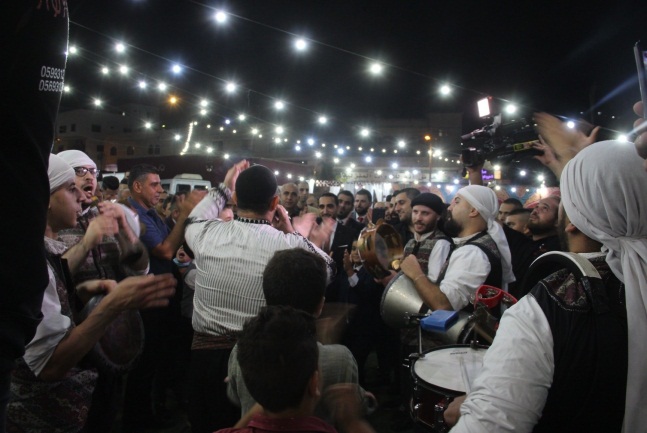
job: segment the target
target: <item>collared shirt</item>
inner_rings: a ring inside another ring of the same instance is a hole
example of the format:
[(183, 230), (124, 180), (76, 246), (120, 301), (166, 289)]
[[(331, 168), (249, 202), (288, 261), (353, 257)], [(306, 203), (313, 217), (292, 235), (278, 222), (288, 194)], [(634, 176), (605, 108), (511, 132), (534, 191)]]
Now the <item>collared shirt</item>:
[(170, 235), (170, 230), (166, 224), (159, 216), (155, 208), (146, 209), (131, 197), (128, 197), (129, 203), (139, 216), (139, 222), (145, 226), (145, 230), (140, 236), (140, 240), (148, 249), (150, 261), (150, 273), (157, 274), (169, 273), (173, 272), (172, 261), (158, 258), (152, 254), (152, 250), (163, 242)]
[(233, 428), (228, 428), (216, 431), (216, 433), (258, 433), (283, 432), (306, 433), (337, 433), (336, 429), (322, 420), (313, 416), (297, 418), (272, 418), (262, 414), (256, 414), (250, 421), (247, 426), (239, 429)]
[(194, 209), (190, 215), (184, 238), (194, 253), (197, 273), (195, 284), (193, 326), (195, 331), (218, 336), (235, 335), (241, 330), (246, 320), (256, 315), (266, 303), (262, 289), (262, 274), (267, 264), (276, 251), (293, 248), (302, 248), (320, 255), (328, 263), (329, 283), (337, 266), (329, 256), (297, 232), (286, 234), (261, 221), (256, 223), (239, 220), (225, 221), (216, 219), (232, 193), (223, 184), (211, 189), (207, 195)]

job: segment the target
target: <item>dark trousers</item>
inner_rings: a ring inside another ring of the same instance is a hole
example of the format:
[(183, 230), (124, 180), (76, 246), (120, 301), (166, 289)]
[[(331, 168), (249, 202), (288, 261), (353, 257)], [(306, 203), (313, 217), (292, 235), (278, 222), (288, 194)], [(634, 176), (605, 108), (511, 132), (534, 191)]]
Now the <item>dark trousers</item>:
[(169, 347), (170, 323), (169, 309), (140, 310), (145, 332), (145, 339), (144, 348), (140, 360), (133, 370), (129, 372), (125, 390), (123, 417), (123, 425), (137, 425), (153, 419), (154, 414), (152, 400), (153, 382), (160, 379), (162, 368), (170, 359), (170, 351), (174, 349)]
[(228, 361), (232, 348), (224, 349), (207, 349), (193, 350), (191, 354), (191, 362), (189, 374), (189, 386), (188, 395), (189, 403), (188, 414), (193, 433), (211, 433), (222, 428), (231, 427), (240, 419), (240, 409), (231, 403), (227, 397), (227, 385), (225, 381), (228, 371)]

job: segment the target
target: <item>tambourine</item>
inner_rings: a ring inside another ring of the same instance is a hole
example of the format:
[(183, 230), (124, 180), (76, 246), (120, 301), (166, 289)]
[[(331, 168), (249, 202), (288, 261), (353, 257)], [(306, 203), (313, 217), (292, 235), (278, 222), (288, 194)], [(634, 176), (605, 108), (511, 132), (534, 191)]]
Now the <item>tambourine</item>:
[(357, 244), (357, 249), (365, 267), (370, 274), (377, 278), (383, 278), (389, 274), (391, 270), (399, 270), (399, 265), (404, 253), (404, 246), (401, 236), (397, 233), (393, 227), (385, 223), (381, 219), (375, 224), (370, 224), (362, 230), (359, 236)]

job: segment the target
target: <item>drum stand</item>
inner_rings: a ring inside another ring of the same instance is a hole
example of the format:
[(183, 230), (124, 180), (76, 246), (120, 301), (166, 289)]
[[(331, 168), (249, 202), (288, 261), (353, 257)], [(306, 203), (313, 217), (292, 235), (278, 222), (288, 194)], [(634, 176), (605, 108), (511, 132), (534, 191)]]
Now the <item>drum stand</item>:
[[(466, 336), (471, 335), (471, 339), (469, 343), (470, 347), (474, 349), (481, 347), (476, 337), (480, 335), (484, 338), (491, 344), (495, 331), (487, 319), (492, 315), (487, 312), (487, 308), (483, 306), (482, 308), (477, 307), (474, 313), (469, 317), (470, 330)], [(444, 413), (448, 406), (454, 399), (450, 397), (444, 397), (433, 404), (433, 414), (431, 417), (431, 424), (421, 421), (418, 425), (432, 433), (446, 433), (450, 431), (450, 427), (445, 422), (444, 417)], [(410, 371), (416, 360), (426, 357), (422, 347), (422, 326), (420, 326), (420, 320), (428, 316), (425, 314), (412, 314), (408, 316), (408, 321), (410, 325), (417, 324), (418, 349), (418, 353), (412, 353), (404, 360), (403, 367)], [(414, 420), (418, 419), (418, 413), (422, 408), (421, 403), (415, 403), (415, 399), (412, 399), (411, 406), (411, 415)], [(413, 387), (413, 394), (416, 395), (418, 385), (414, 380)]]

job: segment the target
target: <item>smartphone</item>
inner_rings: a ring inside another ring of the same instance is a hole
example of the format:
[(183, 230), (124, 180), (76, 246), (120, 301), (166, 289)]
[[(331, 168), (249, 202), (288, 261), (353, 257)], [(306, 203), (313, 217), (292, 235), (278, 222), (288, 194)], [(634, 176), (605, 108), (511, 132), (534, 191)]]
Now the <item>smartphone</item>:
[(647, 76), (646, 72), (647, 64), (647, 52), (642, 45), (640, 41), (637, 41), (634, 47), (634, 53), (636, 62), (638, 77), (639, 85), (643, 107), (643, 118), (647, 119)]
[(375, 207), (372, 211), (372, 222), (376, 224), (379, 219), (384, 219), (386, 208), (379, 208), (375, 209)]

